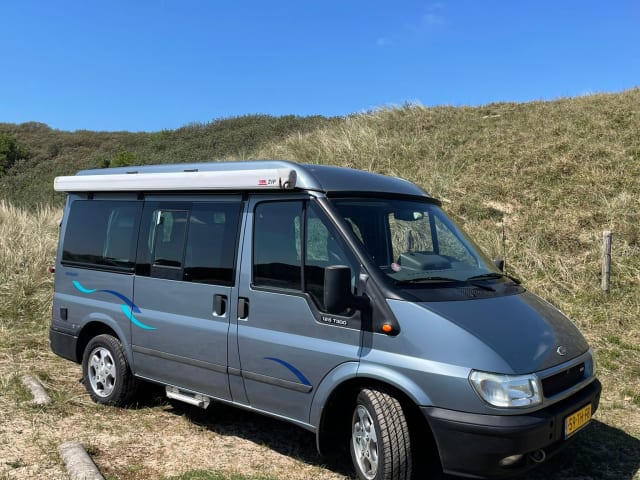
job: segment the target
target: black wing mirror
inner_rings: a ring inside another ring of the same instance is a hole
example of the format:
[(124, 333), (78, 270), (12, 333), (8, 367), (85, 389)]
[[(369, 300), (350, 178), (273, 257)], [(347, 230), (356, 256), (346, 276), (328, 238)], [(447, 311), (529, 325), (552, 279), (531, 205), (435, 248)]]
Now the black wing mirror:
[(348, 308), (362, 309), (369, 305), (369, 299), (361, 296), (353, 296), (351, 288), (351, 271), (348, 266), (340, 265), (334, 265), (325, 268), (324, 283), (324, 302), (326, 310), (330, 313), (337, 314), (343, 312)]

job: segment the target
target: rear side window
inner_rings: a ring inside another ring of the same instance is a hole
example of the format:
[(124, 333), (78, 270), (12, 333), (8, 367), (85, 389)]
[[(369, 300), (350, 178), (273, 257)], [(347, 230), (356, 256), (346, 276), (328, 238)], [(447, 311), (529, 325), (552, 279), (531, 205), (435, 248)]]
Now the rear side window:
[(236, 252), (238, 227), (240, 218), (240, 203), (208, 203), (206, 204), (194, 204), (191, 211), (189, 222), (185, 253), (183, 280), (188, 281), (212, 284), (233, 285)]
[(163, 210), (159, 209), (152, 212), (152, 228), (150, 231), (149, 246), (153, 254), (153, 260), (152, 264), (156, 266), (173, 267), (182, 268), (182, 263), (188, 216), (188, 211), (182, 210)]
[(62, 257), (62, 264), (112, 270), (133, 271), (135, 264), (136, 242), (141, 211), (143, 203), (134, 201), (124, 201), (80, 200), (72, 203), (70, 210), (65, 232)]
[(157, 202), (148, 202), (144, 210), (138, 249), (136, 271), (138, 275), (192, 282), (223, 285), (232, 285), (234, 280), (234, 270), (237, 246), (237, 238), (241, 207), (241, 202), (218, 202), (171, 203)]

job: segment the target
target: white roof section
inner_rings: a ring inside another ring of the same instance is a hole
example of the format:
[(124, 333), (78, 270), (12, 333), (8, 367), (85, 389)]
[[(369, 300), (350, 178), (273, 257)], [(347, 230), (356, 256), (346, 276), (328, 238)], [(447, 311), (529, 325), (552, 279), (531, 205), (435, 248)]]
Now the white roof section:
[(64, 192), (133, 191), (146, 191), (245, 190), (272, 190), (293, 189), (296, 185), (296, 172), (292, 169), (282, 168), (270, 169), (215, 171), (193, 171), (142, 173), (124, 173), (68, 176), (56, 177), (54, 181), (54, 190)]
[(131, 166), (85, 170), (78, 172), (76, 176), (56, 177), (54, 184), (55, 190), (65, 192), (105, 192), (128, 191), (134, 192), (155, 191), (225, 191), (230, 192), (245, 191), (278, 190), (283, 191), (302, 190), (322, 192), (327, 194), (368, 195), (386, 194), (404, 195), (431, 198), (428, 193), (416, 185), (403, 179), (350, 168), (325, 165), (301, 164), (284, 160), (255, 160), (239, 162), (211, 162)]

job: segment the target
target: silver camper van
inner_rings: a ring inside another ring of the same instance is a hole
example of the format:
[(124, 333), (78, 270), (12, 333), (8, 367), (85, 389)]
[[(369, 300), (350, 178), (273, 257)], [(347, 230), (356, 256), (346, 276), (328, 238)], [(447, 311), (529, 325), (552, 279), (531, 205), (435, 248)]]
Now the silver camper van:
[(593, 352), (577, 328), (558, 309), (531, 293), (492, 262), (444, 213), (439, 202), (414, 184), (401, 179), (345, 168), (277, 161), (144, 166), (82, 171), (76, 175), (55, 178), (55, 190), (67, 193), (57, 255), (50, 342), (53, 352), (82, 365), (83, 381), (92, 400), (107, 405), (127, 405), (143, 380), (164, 385), (167, 397), (203, 407), (218, 401), (282, 419), (315, 433), (320, 454), (350, 453), (359, 479), (372, 480), (422, 478), (430, 469), (477, 478), (515, 476), (552, 456), (588, 424), (598, 406), (601, 386), (596, 378)]

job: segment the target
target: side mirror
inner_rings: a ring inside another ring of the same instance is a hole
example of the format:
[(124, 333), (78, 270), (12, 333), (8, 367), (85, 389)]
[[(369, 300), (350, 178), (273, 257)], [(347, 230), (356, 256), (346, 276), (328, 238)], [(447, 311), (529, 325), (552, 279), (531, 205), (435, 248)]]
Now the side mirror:
[(502, 272), (504, 272), (505, 262), (505, 260), (501, 258), (498, 258), (493, 260), (494, 265)]
[(365, 307), (370, 303), (366, 297), (353, 296), (351, 289), (351, 271), (348, 266), (340, 265), (334, 265), (325, 268), (324, 283), (324, 301), (325, 307), (329, 313), (338, 314), (350, 307), (360, 309)]

